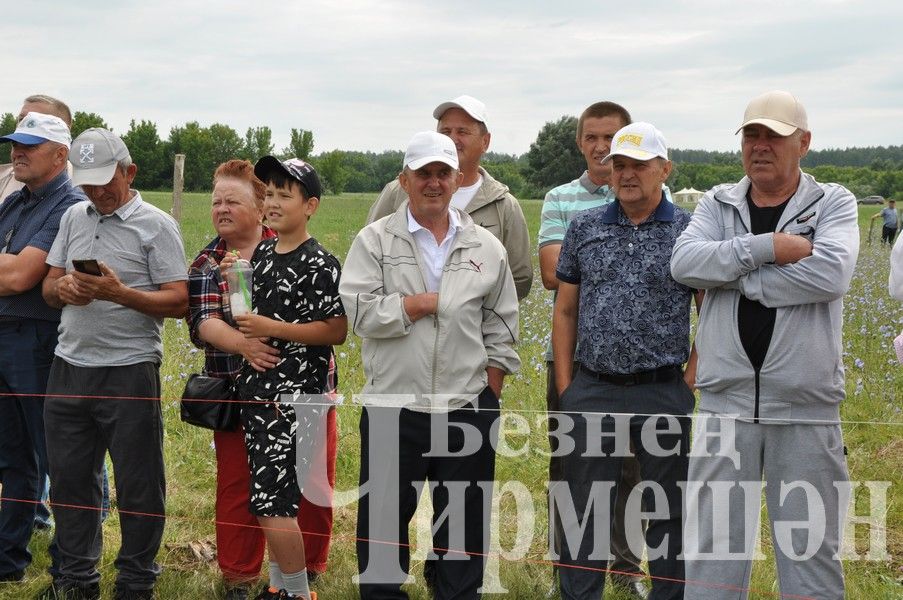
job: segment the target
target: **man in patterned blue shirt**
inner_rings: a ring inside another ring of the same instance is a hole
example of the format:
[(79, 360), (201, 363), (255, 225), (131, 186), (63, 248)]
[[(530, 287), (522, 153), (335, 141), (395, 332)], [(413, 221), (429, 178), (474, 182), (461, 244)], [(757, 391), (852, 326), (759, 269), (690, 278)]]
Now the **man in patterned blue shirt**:
[[(614, 192), (610, 186), (611, 164), (605, 161), (610, 152), (612, 139), (618, 130), (631, 123), (632, 119), (625, 108), (613, 102), (601, 101), (591, 105), (584, 110), (577, 122), (576, 143), (585, 159), (587, 168), (579, 178), (550, 190), (545, 196), (540, 223), (538, 249), (541, 276), (544, 287), (556, 296), (559, 282), (555, 274), (562, 242), (571, 220), (581, 212), (614, 202)], [(627, 590), (631, 597), (643, 599), (648, 595), (641, 566), (641, 552), (631, 552), (631, 546), (640, 550), (643, 543), (642, 529), (633, 532), (632, 544), (628, 542), (624, 525), (624, 511), (629, 493), (640, 480), (639, 464), (635, 457), (627, 457), (623, 462), (619, 492), (611, 529), (611, 551), (614, 557), (609, 566), (609, 575), (613, 583)], [(560, 410), (555, 378), (551, 342), (546, 351), (547, 388), (546, 393), (547, 409), (550, 416)], [(549, 462), (549, 477), (550, 487), (562, 481), (561, 464), (556, 436), (549, 436), (551, 454)], [(558, 552), (562, 535), (557, 514), (550, 514), (550, 523), (555, 523), (550, 539), (552, 550)]]
[[(623, 460), (633, 446), (641, 467), (643, 507), (649, 518), (646, 539), (655, 600), (682, 598), (684, 570), (681, 553), (681, 495), (678, 482), (686, 480), (690, 429), (686, 415), (693, 409), (692, 367), (684, 378), (683, 363), (693, 364), (689, 342), (691, 289), (672, 280), (668, 264), (674, 242), (690, 221), (689, 214), (666, 200), (661, 187), (672, 169), (663, 135), (649, 123), (634, 123), (619, 130), (614, 136), (611, 153), (603, 161), (612, 165), (611, 184), (617, 200), (575, 216), (562, 243), (556, 274), (559, 284), (554, 316), (552, 338), (556, 380), (561, 412), (572, 421), (573, 450), (563, 459), (564, 489), (556, 488), (552, 494), (560, 512), (563, 532), (560, 578), (562, 598), (601, 598), (608, 554), (608, 531)], [(627, 530), (640, 526), (636, 494), (632, 494), (627, 507)], [(581, 364), (577, 373), (571, 373), (574, 360)]]

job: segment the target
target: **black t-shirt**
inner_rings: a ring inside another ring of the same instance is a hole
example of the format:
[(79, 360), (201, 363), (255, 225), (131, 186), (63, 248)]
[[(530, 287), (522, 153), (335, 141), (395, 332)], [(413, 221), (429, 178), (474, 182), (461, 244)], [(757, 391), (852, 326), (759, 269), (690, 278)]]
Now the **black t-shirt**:
[[(346, 315), (338, 293), (341, 263), (312, 237), (290, 252), (283, 254), (275, 252), (278, 237), (262, 241), (257, 247), (251, 261), (254, 268), (252, 301), (255, 313), (285, 322), (294, 323), (305, 323)], [(261, 373), (245, 362), (237, 379), (239, 392), (248, 399), (252, 396), (271, 397), (282, 393), (299, 392), (311, 394), (322, 393), (326, 386), (331, 347), (310, 345), (273, 338), (269, 343), (280, 351), (280, 362), (273, 368)]]
[[(738, 329), (741, 342), (756, 372), (760, 369), (763, 363), (770, 344), (776, 319), (776, 309), (766, 307), (757, 301), (751, 300), (741, 294), (738, 306)], [(756, 235), (774, 232), (781, 217), (790, 199), (785, 200), (782, 204), (771, 207), (757, 207), (748, 193), (746, 199), (750, 214), (751, 232)]]

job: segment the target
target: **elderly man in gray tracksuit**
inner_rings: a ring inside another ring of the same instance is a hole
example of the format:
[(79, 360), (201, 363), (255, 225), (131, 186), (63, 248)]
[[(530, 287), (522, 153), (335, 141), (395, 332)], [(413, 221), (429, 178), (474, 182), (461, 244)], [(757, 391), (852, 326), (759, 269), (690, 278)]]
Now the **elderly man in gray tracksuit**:
[(695, 341), (698, 354), (696, 385), (701, 394), (686, 496), (684, 548), (686, 564), (686, 599), (746, 598), (760, 510), (761, 482), (764, 476), (781, 594), (840, 600), (845, 596), (842, 566), (837, 556), (842, 536), (840, 524), (846, 509), (848, 476), (839, 419), (839, 405), (845, 394), (842, 354), (842, 298), (850, 284), (860, 245), (855, 196), (839, 185), (819, 183), (798, 168), (811, 140), (805, 110), (789, 92), (770, 92), (751, 100), (740, 128), (744, 178), (736, 184), (718, 186), (705, 195), (673, 250), (671, 269), (675, 280), (707, 292)]

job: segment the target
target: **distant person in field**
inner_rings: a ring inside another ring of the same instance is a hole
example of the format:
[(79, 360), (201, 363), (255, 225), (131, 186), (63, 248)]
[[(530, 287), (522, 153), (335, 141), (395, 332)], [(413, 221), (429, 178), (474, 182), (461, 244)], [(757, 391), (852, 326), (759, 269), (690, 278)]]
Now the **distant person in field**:
[[(529, 293), (533, 277), (529, 234), (522, 210), (516, 198), (509, 192), (508, 187), (494, 179), (480, 164), (481, 158), (489, 149), (491, 135), (488, 127), (486, 105), (472, 96), (462, 95), (450, 101), (439, 104), (433, 111), (433, 117), (437, 119), (436, 131), (451, 138), (455, 144), (463, 180), (452, 198), (451, 206), (469, 214), (476, 224), (487, 229), (500, 240), (506, 249), (519, 300), (523, 300)], [(408, 197), (397, 178), (385, 186), (369, 211), (367, 223), (392, 214)]]
[[(51, 584), (42, 597), (99, 598), (100, 574), (97, 569), (102, 547), (101, 514), (103, 461), (108, 451), (113, 463), (121, 530), (114, 598), (118, 600), (150, 600), (161, 567), (154, 561), (162, 541), (165, 519), (165, 483), (163, 453), (163, 430), (159, 371), (163, 348), (162, 335), (164, 317), (182, 318), (187, 312), (188, 297), (183, 246), (178, 224), (168, 214), (148, 203), (131, 186), (138, 169), (122, 139), (105, 129), (91, 128), (74, 139), (68, 156), (74, 167), (73, 183), (81, 186), (89, 199), (71, 206), (62, 217), (58, 234), (46, 259), (49, 270), (43, 282), (42, 295), (49, 305), (62, 309), (59, 340), (48, 380), (44, 416), (56, 524)], [(97, 264), (82, 265), (89, 258)]]
[[(57, 234), (61, 217), (70, 206), (85, 199), (83, 192), (74, 187), (66, 169), (70, 138), (68, 124), (58, 117), (29, 110), (20, 120), (14, 132), (0, 139), (4, 148), (9, 148), (17, 190), (9, 194), (0, 206), (0, 394), (0, 484), (2, 496), (0, 507), (0, 581), (20, 581), (32, 558), (28, 548), (48, 472), (43, 415), (45, 389), (56, 343), (61, 310), (48, 304), (41, 295), (41, 282), (48, 270), (46, 259)], [(24, 108), (39, 108), (26, 102)]]
[[(228, 288), (219, 264), (227, 254), (234, 251), (241, 257), (251, 258), (261, 240), (275, 238), (276, 232), (263, 223), (266, 185), (254, 175), (254, 165), (244, 160), (229, 160), (218, 167), (213, 178), (211, 217), (217, 235), (196, 257), (189, 270), (189, 323), (192, 342), (205, 351), (205, 375), (236, 380), (244, 360), (260, 372), (275, 368), (280, 358), (279, 351), (264, 340), (246, 337), (239, 331), (228, 300)], [(225, 600), (245, 600), (253, 583), (259, 578), (265, 547), (265, 536), (249, 506), (250, 480), (244, 430), (240, 427), (234, 431), (216, 431), (213, 435), (217, 465), (216, 523), (217, 559), (226, 587)], [(317, 462), (321, 477), (309, 479), (300, 502), (298, 521), (300, 530), (313, 532), (304, 538), (307, 575), (312, 580), (325, 570), (331, 536), (332, 518), (331, 494), (335, 479), (336, 415), (333, 407), (326, 415), (326, 443), (321, 445), (322, 455)], [(335, 389), (334, 360), (331, 360), (327, 392)]]
[[(616, 198), (610, 183), (611, 162), (603, 162), (610, 152), (613, 135), (621, 128), (631, 123), (631, 118), (627, 110), (616, 103), (605, 101), (594, 103), (585, 109), (578, 120), (575, 142), (586, 160), (586, 169), (580, 177), (550, 190), (546, 195), (543, 203), (539, 231), (539, 262), (543, 285), (557, 297), (559, 282), (555, 273), (563, 239), (572, 220), (583, 211), (609, 204)], [(638, 548), (643, 546), (642, 531), (634, 539), (632, 544), (628, 543), (624, 523), (624, 513), (628, 496), (640, 479), (640, 467), (635, 456), (624, 457), (615, 512), (612, 522), (611, 549), (614, 558), (608, 566), (611, 580), (634, 596), (644, 598), (647, 592), (642, 577), (641, 559), (630, 550), (631, 546)], [(546, 349), (547, 388), (546, 393), (547, 409), (550, 414), (560, 411), (554, 368), (551, 340)], [(553, 455), (557, 449), (557, 437), (550, 435), (549, 441), (553, 452), (549, 466), (549, 482), (559, 482), (563, 480), (560, 457)], [(553, 549), (560, 550), (561, 532), (557, 514), (550, 516), (550, 523), (554, 523)]]
[[(263, 209), (267, 223), (277, 234), (258, 243), (250, 261), (253, 265), (252, 304), (254, 312), (232, 316), (242, 334), (249, 339), (262, 340), (278, 352), (270, 354), (257, 347), (258, 357), (244, 362), (236, 379), (238, 397), (242, 399), (241, 420), (250, 470), (250, 510), (263, 529), (270, 555), (269, 584), (255, 600), (315, 600), (317, 594), (309, 589), (303, 534), (298, 523), (300, 492), (297, 464), (299, 442), (313, 429), (306, 413), (295, 407), (302, 396), (315, 396), (327, 392), (333, 344), (342, 344), (347, 334), (347, 321), (338, 288), (341, 267), (337, 259), (309, 234), (308, 223), (319, 207), (322, 189), (317, 173), (310, 164), (296, 158), (283, 161), (266, 155), (256, 163), (254, 173), (266, 186)], [(227, 269), (235, 260), (232, 254), (220, 261), (220, 268)]]
[(894, 239), (897, 233), (899, 222), (899, 216), (896, 209), (895, 199), (889, 199), (885, 208), (871, 217), (872, 221), (879, 218), (883, 218), (882, 237), (882, 242), (888, 244), (888, 246), (893, 245)]
[[(488, 230), (477, 226), (467, 213), (451, 206), (452, 196), (462, 178), (455, 146), (449, 137), (430, 131), (417, 133), (408, 144), (399, 181), (408, 197), (392, 215), (369, 224), (357, 234), (348, 253), (340, 289), (355, 334), (363, 338), (362, 352), (366, 383), (363, 392), (367, 405), (361, 416), (361, 497), (358, 504), (357, 551), (362, 599), (408, 598), (401, 588), (409, 573), (408, 526), (417, 506), (420, 482), (442, 485), (431, 494), (435, 515), (453, 511), (454, 531), (447, 520), (439, 524), (434, 536), (433, 597), (440, 598), (478, 599), (489, 545), (489, 507), (495, 470), (494, 427), (505, 376), (518, 370), (520, 362), (514, 347), (518, 336), (518, 303), (504, 247)], [(430, 452), (433, 444), (460, 452)]]
[[(717, 186), (703, 196), (673, 251), (670, 267), (676, 280), (707, 291), (695, 341), (699, 355), (696, 384), (701, 396), (690, 463), (684, 542), (688, 599), (725, 599), (726, 590), (747, 590), (760, 512), (759, 482), (764, 478), (766, 503), (773, 533), (780, 595), (836, 600), (844, 598), (843, 568), (838, 556), (847, 501), (839, 491), (849, 481), (838, 408), (845, 395), (842, 337), (842, 297), (848, 291), (859, 251), (858, 209), (854, 195), (838, 184), (822, 184), (800, 170), (800, 162), (809, 150), (812, 137), (803, 105), (790, 93), (774, 90), (750, 100), (740, 125), (742, 162), (746, 176), (737, 183)], [(776, 522), (803, 523), (824, 534), (811, 540), (773, 528)], [(736, 486), (728, 509), (725, 497), (712, 490), (716, 484)], [(739, 488), (740, 482), (755, 482), (755, 492), (747, 505)], [(739, 465), (724, 451), (726, 438), (739, 456)], [(730, 593), (744, 599), (747, 591)]]

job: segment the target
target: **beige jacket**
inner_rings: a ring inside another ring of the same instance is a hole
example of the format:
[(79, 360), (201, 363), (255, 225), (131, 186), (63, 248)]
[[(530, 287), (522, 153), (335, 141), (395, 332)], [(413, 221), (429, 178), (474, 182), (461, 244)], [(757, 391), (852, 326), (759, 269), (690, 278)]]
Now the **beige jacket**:
[[(507, 186), (497, 181), (481, 166), (479, 170), (483, 179), (482, 184), (465, 210), (477, 224), (493, 233), (502, 243), (506, 250), (517, 293), (518, 300), (523, 300), (528, 294), (531, 288), (533, 275), (531, 243), (523, 212), (517, 200), (508, 190)], [(378, 219), (391, 214), (408, 198), (397, 179), (386, 185), (370, 209), (367, 222), (371, 223)]]
[(520, 361), (514, 347), (518, 336), (518, 303), (505, 252), (499, 241), (462, 211), (458, 211), (462, 224), (443, 270), (440, 286), (438, 313), (412, 322), (403, 309), (403, 297), (426, 292), (419, 251), (407, 225), (407, 204), (406, 200), (394, 213), (367, 226), (356, 235), (344, 264), (339, 289), (353, 333), (363, 338), (362, 357), (366, 378), (363, 394), (367, 401), (380, 394), (412, 394), (416, 399), (416, 408), (435, 406), (461, 407), (474, 399), (487, 385), (486, 367), (493, 366), (512, 374), (519, 369)]

